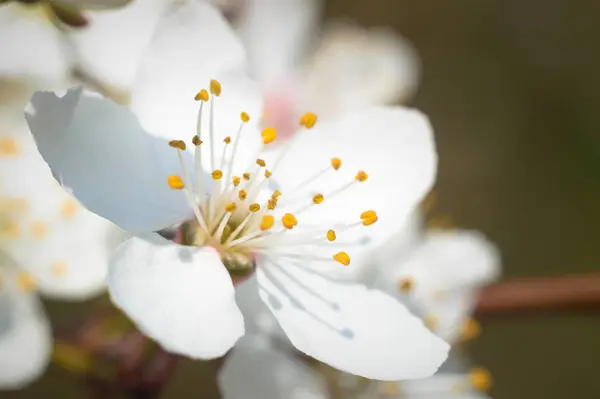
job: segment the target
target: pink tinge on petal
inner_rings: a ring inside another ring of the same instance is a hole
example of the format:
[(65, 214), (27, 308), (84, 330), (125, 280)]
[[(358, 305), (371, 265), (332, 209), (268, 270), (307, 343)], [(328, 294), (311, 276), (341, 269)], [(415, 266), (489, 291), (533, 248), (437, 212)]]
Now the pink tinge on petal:
[(298, 119), (299, 115), (296, 110), (296, 91), (289, 85), (281, 85), (284, 87), (279, 87), (275, 89), (268, 90), (265, 95), (265, 99), (261, 125), (264, 127), (273, 127), (277, 129), (277, 140), (280, 144), (292, 138), (298, 127)]

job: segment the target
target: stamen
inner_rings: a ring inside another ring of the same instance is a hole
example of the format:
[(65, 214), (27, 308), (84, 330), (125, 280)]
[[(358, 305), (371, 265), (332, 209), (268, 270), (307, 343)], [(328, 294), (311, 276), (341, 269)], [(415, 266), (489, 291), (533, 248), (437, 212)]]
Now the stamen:
[(236, 187), (240, 184), (240, 180), (242, 179), (238, 178), (240, 177), (234, 176), (232, 179), (233, 186)]
[(336, 239), (336, 235), (334, 231), (335, 230), (329, 230), (326, 235), (327, 239), (331, 242), (335, 241)]
[(282, 218), (282, 224), (283, 224), (285, 228), (290, 230), (294, 228), (298, 223), (296, 218), (295, 217), (295, 216), (290, 213), (286, 213)]
[(186, 145), (184, 141), (180, 140), (173, 140), (169, 142), (169, 146), (170, 146), (173, 148), (180, 149), (178, 150), (185, 151), (186, 149)]
[(251, 176), (251, 174), (249, 173), (243, 173), (243, 175), (242, 175), (245, 180), (248, 181), (250, 180)]
[(311, 112), (308, 112), (301, 116), (299, 123), (300, 125), (306, 127), (307, 129), (311, 129), (316, 124), (317, 120), (317, 115)]
[(266, 165), (265, 161), (261, 159), (257, 159), (255, 163), (261, 167), (265, 167)]
[(337, 158), (332, 158), (331, 161), (331, 165), (335, 171), (339, 170), (342, 164), (342, 163), (341, 159)]
[(273, 224), (274, 226), (274, 220), (275, 222), (274, 216), (270, 215), (264, 215), (262, 219), (259, 228), (260, 226), (261, 231), (266, 231), (272, 228)]
[(250, 212), (245, 218), (230, 235), (226, 243), (226, 245), (231, 243), (244, 228), (257, 211), (260, 210), (260, 205), (255, 203), (254, 203), (249, 206), (249, 210)]
[(196, 95), (195, 98), (196, 101), (200, 101), (207, 102), (209, 98), (208, 93), (205, 89), (201, 89)]
[(223, 175), (222, 171), (217, 169), (212, 172), (211, 175), (214, 180), (219, 180), (221, 179)]
[(313, 203), (315, 204), (319, 204), (323, 202), (324, 201), (324, 197), (323, 195), (319, 193), (320, 194), (315, 194), (313, 197)]
[(222, 89), (220, 82), (217, 82), (219, 81), (213, 79), (213, 80), (210, 81), (210, 88), (211, 94), (218, 97), (219, 96), (220, 96)]
[(378, 217), (375, 211), (370, 210), (363, 212), (360, 216), (360, 217), (364, 226), (368, 226), (373, 224), (378, 221)]
[(488, 371), (482, 368), (474, 368), (470, 371), (469, 376), (469, 382), (473, 387), (481, 392), (489, 392), (493, 383), (492, 377)]
[(264, 174), (265, 178), (269, 179), (272, 175), (272, 172), (268, 170), (267, 171), (266, 169)]
[(235, 202), (230, 203), (226, 204), (225, 209), (226, 212), (234, 212), (237, 208), (237, 206)]
[(363, 171), (359, 171), (355, 177), (355, 179), (359, 182), (363, 182), (367, 180), (368, 179), (368, 175), (367, 173)]
[(249, 115), (245, 112), (241, 112), (240, 117), (241, 121), (242, 121), (236, 135), (232, 150), (231, 160), (228, 167), (226, 178), (228, 181), (230, 177), (232, 172), (233, 166), (233, 161), (235, 158), (237, 152), (238, 144), (240, 140), (241, 134), (242, 129), (244, 124), (248, 122), (250, 119)]
[(261, 136), (264, 144), (266, 145), (271, 143), (276, 140), (277, 134), (277, 130), (273, 127), (269, 127), (264, 129), (261, 133)]
[(347, 267), (350, 263), (350, 259), (349, 255), (345, 252), (342, 252), (344, 251), (336, 253), (333, 257), (333, 259), (342, 264)]
[(398, 283), (398, 291), (403, 294), (407, 294), (411, 292), (412, 291), (414, 287), (414, 283), (412, 279), (410, 278), (402, 278)]
[(170, 188), (176, 190), (180, 190), (184, 189), (185, 186), (180, 176), (174, 175), (170, 175), (172, 176), (168, 176), (167, 181)]
[(243, 201), (245, 200), (247, 196), (247, 192), (243, 189), (241, 189), (238, 194), (239, 199)]

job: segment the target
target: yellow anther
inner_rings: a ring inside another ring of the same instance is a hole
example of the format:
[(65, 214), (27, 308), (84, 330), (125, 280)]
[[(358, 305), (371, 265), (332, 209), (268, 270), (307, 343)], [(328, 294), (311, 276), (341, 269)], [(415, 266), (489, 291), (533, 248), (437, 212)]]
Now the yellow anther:
[(31, 292), (36, 289), (36, 283), (32, 275), (26, 272), (21, 272), (17, 277), (17, 285), (18, 289), (22, 292)]
[(40, 239), (44, 238), (47, 234), (48, 230), (48, 226), (45, 222), (41, 221), (35, 221), (37, 222), (32, 222), (29, 227), (29, 230), (30, 234), (33, 238)]
[(411, 292), (413, 290), (414, 286), (414, 282), (412, 278), (407, 277), (402, 279), (398, 282), (398, 291), (403, 294), (407, 294)]
[(223, 174), (222, 171), (217, 169), (212, 172), (211, 175), (214, 180), (218, 180), (222, 178)]
[(228, 136), (223, 140), (225, 144), (230, 144), (231, 142), (231, 138), (232, 137)]
[(273, 198), (268, 200), (268, 209), (270, 210), (274, 210), (277, 204), (277, 199), (276, 199)]
[(334, 260), (344, 265), (344, 266), (348, 266), (350, 263), (350, 259), (349, 255), (345, 252), (342, 251), (335, 254), (333, 257)]
[(169, 142), (169, 146), (185, 151), (186, 149), (186, 145), (184, 141), (180, 140), (173, 140)]
[(168, 177), (167, 181), (170, 188), (176, 190), (180, 190), (184, 188), (185, 188), (185, 186), (180, 176), (176, 175), (172, 175)]
[(336, 240), (336, 235), (334, 231), (333, 230), (329, 230), (326, 234), (327, 239), (332, 242)]
[(72, 218), (75, 214), (77, 210), (77, 203), (75, 200), (71, 199), (67, 199), (62, 203), (60, 214), (65, 218)]
[(268, 170), (265, 170), (264, 176), (268, 179), (269, 178), (272, 176), (272, 172)]
[(9, 220), (0, 224), (0, 236), (3, 236), (14, 239), (19, 238), (21, 235), (21, 230), (18, 223), (17, 222), (13, 220)]
[(266, 165), (265, 161), (262, 159), (257, 159), (256, 162), (256, 164), (262, 167), (265, 167)]
[(249, 122), (250, 118), (250, 116), (245, 112), (241, 112), (240, 117), (241, 121), (245, 123)]
[(439, 323), (439, 322), (436, 316), (432, 315), (427, 315), (424, 319), (424, 323), (430, 330), (434, 330), (438, 327)]
[(198, 135), (195, 135), (192, 139), (192, 143), (196, 146), (198, 146), (202, 144), (203, 142)]
[(243, 173), (243, 175), (242, 175), (245, 180), (249, 181), (251, 177), (251, 174), (249, 173)]
[(234, 212), (237, 208), (237, 207), (236, 203), (232, 202), (225, 205), (225, 210), (228, 212)]
[(476, 320), (472, 319), (467, 319), (463, 324), (461, 330), (461, 338), (465, 341), (471, 340), (477, 338), (481, 333), (481, 326)]
[(486, 370), (482, 368), (477, 367), (472, 369), (469, 373), (469, 381), (472, 386), (476, 389), (482, 392), (489, 392), (493, 384), (493, 380), (491, 374)]
[(331, 161), (331, 166), (332, 166), (334, 170), (339, 170), (340, 166), (341, 168), (342, 163), (341, 159), (337, 158), (332, 158)]
[(62, 262), (57, 262), (51, 265), (51, 273), (56, 277), (62, 277), (66, 275), (67, 273), (67, 267), (66, 263)]
[(207, 102), (209, 98), (208, 92), (204, 89), (202, 89), (196, 94), (195, 99), (197, 101), (202, 101)]
[(222, 88), (220, 83), (216, 80), (214, 80), (214, 79), (210, 81), (210, 93), (218, 97), (219, 96), (220, 96)]
[(275, 220), (274, 216), (270, 215), (264, 215), (261, 221), (260, 225), (260, 229), (263, 231), (265, 231), (271, 229), (273, 225)]
[(247, 196), (247, 192), (243, 189), (239, 191), (238, 195), (239, 199), (243, 201), (244, 200), (245, 200)]
[(264, 145), (269, 144), (276, 140), (277, 134), (277, 130), (273, 127), (267, 127), (269, 128), (265, 128), (261, 133), (261, 135)]
[(15, 156), (19, 154), (19, 148), (16, 141), (13, 138), (9, 137), (3, 137), (5, 138), (0, 138), (0, 156)]
[(286, 213), (282, 218), (282, 223), (286, 229), (291, 229), (298, 224), (297, 220), (295, 216), (289, 213)]
[(362, 213), (360, 216), (363, 225), (366, 226), (372, 225), (378, 221), (378, 217), (375, 211), (370, 210)]
[(313, 197), (313, 203), (315, 204), (319, 204), (323, 202), (324, 201), (324, 197), (323, 194), (318, 193), (320, 194), (315, 194)]
[(357, 181), (362, 182), (366, 181), (368, 179), (368, 175), (367, 173), (363, 171), (359, 171), (356, 175), (355, 178)]
[(271, 198), (276, 199), (280, 197), (281, 196), (281, 192), (279, 190), (275, 190), (272, 195)]
[(235, 188), (236, 187), (240, 184), (241, 179), (239, 177), (235, 176), (233, 176), (232, 181), (232, 182)]
[(303, 115), (302, 116), (299, 121), (299, 124), (309, 129), (313, 127), (316, 124), (317, 120), (317, 115), (311, 112), (308, 112)]
[(250, 212), (258, 212), (260, 209), (260, 205), (258, 203), (254, 203), (250, 205), (248, 209), (249, 209)]

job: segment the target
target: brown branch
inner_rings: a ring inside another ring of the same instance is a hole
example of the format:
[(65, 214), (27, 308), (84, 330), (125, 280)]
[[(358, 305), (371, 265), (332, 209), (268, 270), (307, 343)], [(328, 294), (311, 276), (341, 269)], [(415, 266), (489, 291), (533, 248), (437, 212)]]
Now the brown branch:
[(600, 310), (600, 273), (590, 273), (586, 274), (551, 277), (519, 278), (503, 281), (485, 288), (480, 295), (476, 311), (476, 316), (484, 316), (500, 314), (517, 314), (546, 311), (585, 310)]

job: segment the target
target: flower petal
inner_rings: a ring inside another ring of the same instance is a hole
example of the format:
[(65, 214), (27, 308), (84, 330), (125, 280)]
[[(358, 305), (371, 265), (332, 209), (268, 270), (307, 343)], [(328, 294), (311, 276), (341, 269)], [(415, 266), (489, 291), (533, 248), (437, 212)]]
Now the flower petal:
[(167, 4), (166, 0), (146, 0), (144, 1), (134, 1), (125, 6), (110, 10), (104, 10), (86, 13), (89, 23), (85, 29), (71, 29), (66, 32), (74, 55), (77, 59), (78, 67), (82, 69), (86, 75), (90, 75), (99, 80), (105, 85), (114, 86), (127, 90), (133, 83), (139, 63), (152, 39), (155, 30), (161, 16), (164, 12)]
[(295, 347), (310, 356), (341, 370), (373, 379), (388, 380), (423, 378), (432, 375), (446, 358), (449, 346), (427, 330), (421, 320), (411, 315), (404, 306), (383, 292), (369, 289), (361, 285), (334, 281), (291, 261), (275, 264), (261, 257), (257, 273), (261, 298), (271, 310)]
[(475, 305), (478, 289), (498, 277), (500, 272), (500, 258), (497, 248), (480, 233), (475, 231), (433, 231), (428, 233), (423, 242), (404, 260), (389, 260), (388, 264), (393, 267), (384, 267), (378, 280), (381, 287), (391, 292), (398, 292), (398, 284), (403, 281), (411, 281), (411, 290), (405, 294), (423, 316), (434, 317), (435, 331), (449, 341), (454, 341), (460, 333), (462, 325), (471, 314)]
[[(0, 275), (3, 280), (3, 286), (0, 292), (0, 389), (20, 389), (38, 378), (45, 370), (50, 360), (51, 348), (51, 329), (40, 302), (33, 291), (19, 289), (17, 282), (18, 271), (12, 267), (2, 263), (0, 267)], [(2, 258), (0, 262), (5, 263)]]
[[(165, 16), (160, 23), (148, 51), (141, 61), (131, 99), (131, 108), (138, 117), (143, 127), (150, 130), (170, 130), (191, 137), (195, 131), (199, 103), (193, 99), (201, 89), (208, 89), (210, 79), (224, 80), (225, 71), (243, 71), (245, 58), (243, 47), (219, 12), (210, 5), (199, 1), (189, 1), (176, 5), (169, 15)], [(254, 116), (259, 117), (253, 111), (239, 107), (229, 118), (235, 120), (235, 126), (224, 135), (233, 135), (239, 125), (239, 113), (244, 110)], [(231, 98), (228, 84), (223, 80), (223, 98)], [(222, 128), (223, 119), (217, 114), (218, 131)], [(216, 111), (224, 108), (220, 97), (216, 107)]]
[(30, 5), (11, 4), (0, 7), (0, 37), (11, 37), (11, 40), (0, 40), (0, 53), (2, 57), (0, 61), (0, 75), (15, 78), (32, 78), (43, 84), (53, 85), (58, 81), (65, 81), (70, 64), (64, 54), (59, 31), (53, 25), (43, 10), (46, 5)]
[[(298, 225), (291, 234), (302, 233), (304, 227), (326, 231), (341, 225), (361, 222), (359, 217), (365, 210), (374, 210), (379, 218), (376, 224), (366, 227), (361, 225), (339, 232), (337, 241), (328, 246), (315, 246), (314, 252), (324, 253), (323, 249), (332, 254), (340, 250), (347, 251), (354, 264), (360, 263), (371, 250), (386, 241), (404, 226), (417, 204), (429, 190), (434, 181), (437, 159), (430, 125), (426, 117), (417, 111), (399, 107), (369, 109), (345, 117), (335, 122), (325, 122), (297, 136), (281, 165), (272, 175), (282, 193), (280, 205), (277, 209), (279, 213), (291, 212), (312, 204), (312, 194), (322, 193), (325, 199), (322, 204), (310, 206), (307, 210), (296, 214)], [(333, 157), (341, 158), (342, 164), (338, 171), (329, 170), (323, 177), (313, 179), (301, 190), (296, 189), (299, 184), (329, 166)], [(369, 178), (361, 184), (354, 180), (358, 170), (365, 170)], [(304, 201), (295, 201), (290, 206), (285, 205), (286, 198), (298, 198)], [(332, 194), (338, 189), (352, 182), (350, 187), (337, 194)]]
[[(182, 192), (170, 189), (167, 183), (167, 176), (174, 174), (180, 175), (181, 171), (175, 149), (168, 147), (169, 135), (151, 135), (140, 127), (135, 117), (129, 110), (99, 96), (79, 89), (71, 89), (64, 97), (57, 97), (54, 93), (40, 92), (35, 94), (27, 111), (27, 120), (42, 155), (59, 181), (71, 190), (74, 196), (93, 212), (112, 221), (124, 229), (136, 232), (155, 231), (190, 218), (192, 211), (189, 207)], [(184, 152), (184, 161), (191, 175), (193, 170), (192, 154)]]
[(282, 77), (293, 74), (298, 66), (303, 61), (309, 46), (313, 38), (320, 6), (317, 0), (289, 0), (276, 2), (252, 1), (247, 4), (240, 19), (237, 23), (237, 31), (245, 45), (248, 55), (251, 70), (254, 76), (266, 85), (274, 84)]
[(0, 231), (2, 247), (22, 268), (33, 274), (39, 289), (45, 294), (55, 297), (78, 299), (98, 294), (104, 289), (111, 240), (123, 234), (118, 227), (82, 207), (57, 183), (38, 151), (22, 116), (0, 113), (0, 123), (5, 129), (0, 137), (7, 151), (0, 155), (0, 177), (2, 184), (0, 191), (0, 220), (7, 224)]
[(166, 240), (156, 234), (148, 234), (129, 239), (118, 248), (111, 263), (108, 280), (111, 297), (114, 303), (129, 315), (141, 331), (161, 344), (166, 350), (194, 358), (208, 359), (223, 356), (244, 333), (244, 323), (242, 315), (235, 302), (235, 294), (232, 281), (217, 252), (209, 247), (185, 247)]
[(419, 82), (420, 59), (412, 44), (395, 32), (387, 29), (366, 29), (345, 22), (331, 24), (326, 28), (320, 46), (302, 71), (300, 77), (301, 103), (323, 117), (333, 117), (359, 111), (368, 106), (390, 104), (410, 98), (414, 93)]
[(321, 376), (298, 357), (284, 351), (275, 349), (263, 336), (246, 336), (238, 342), (233, 350), (227, 357), (218, 377), (219, 386), (224, 399), (260, 399), (275, 398), (298, 399), (324, 399), (329, 398), (325, 381)]

